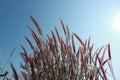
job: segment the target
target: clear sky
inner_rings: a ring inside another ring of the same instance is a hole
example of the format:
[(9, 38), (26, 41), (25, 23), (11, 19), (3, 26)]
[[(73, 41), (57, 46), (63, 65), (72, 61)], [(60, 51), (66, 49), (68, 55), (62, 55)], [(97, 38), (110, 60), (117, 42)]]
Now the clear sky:
[[(31, 36), (30, 32), (27, 27), (28, 25), (33, 27), (33, 29), (35, 28), (32, 22), (29, 17), (29, 15), (31, 15), (35, 17), (40, 24), (44, 34), (49, 34), (51, 30), (54, 30), (54, 25), (56, 25), (60, 31), (59, 32), (62, 30), (59, 20), (61, 18), (64, 22), (65, 24), (69, 26), (70, 32), (74, 32), (78, 34), (83, 40), (86, 40), (91, 35), (91, 39), (94, 44), (94, 48), (96, 49), (101, 46), (105, 44), (110, 43), (111, 45), (112, 58), (112, 62), (115, 73), (116, 76), (118, 80), (120, 79), (120, 62), (119, 64), (120, 58), (120, 31), (118, 27), (116, 30), (115, 26), (116, 26), (120, 27), (119, 20), (120, 22), (120, 18), (116, 20), (114, 20), (116, 16), (120, 17), (120, 1), (114, 0), (64, 0), (58, 0), (60, 1), (52, 0), (0, 0), (0, 64), (1, 68), (5, 65), (8, 58), (13, 49), (16, 48), (16, 50), (11, 60), (14, 64), (17, 69), (18, 69), (21, 58), (20, 59), (19, 53), (23, 51), (22, 50), (19, 45), (23, 45), (27, 48), (26, 49), (30, 51), (30, 49), (25, 39), (24, 40), (24, 36), (27, 36), (32, 39)], [(7, 65), (6, 69), (9, 69), (9, 65)]]

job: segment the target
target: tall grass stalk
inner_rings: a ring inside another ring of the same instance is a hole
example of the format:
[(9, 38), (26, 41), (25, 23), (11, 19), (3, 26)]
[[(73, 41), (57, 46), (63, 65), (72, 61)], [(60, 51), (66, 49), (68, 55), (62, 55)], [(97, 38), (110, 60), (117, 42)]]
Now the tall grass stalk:
[[(39, 35), (37, 35), (35, 31), (30, 27), (28, 27), (34, 40), (35, 41), (37, 46), (34, 46), (30, 40), (25, 36), (26, 41), (28, 42), (33, 52), (32, 52), (29, 54), (26, 49), (22, 46), (23, 51), (21, 54), (22, 59), (23, 57), (24, 62), (20, 63), (20, 67), (22, 68), (21, 74), (19, 75), (14, 67), (11, 62), (11, 67), (13, 71), (13, 78), (16, 80), (108, 80), (110, 76), (106, 73), (109, 73), (114, 80), (115, 80), (115, 78), (113, 70), (111, 63), (112, 55), (111, 57), (110, 45), (109, 43), (106, 45), (100, 48), (98, 48), (94, 53), (93, 50), (94, 45), (92, 44), (91, 43), (90, 38), (84, 42), (79, 36), (75, 33), (70, 34), (68, 27), (66, 26), (65, 25), (62, 20), (60, 20), (64, 33), (65, 37), (63, 40), (62, 35), (60, 35), (57, 28), (55, 26), (55, 32), (51, 31), (52, 36), (48, 35), (47, 34), (47, 38), (43, 40), (38, 36), (42, 36), (43, 34), (43, 33), (39, 25), (35, 19), (34, 17), (30, 16), (31, 19), (35, 25), (39, 33)], [(74, 40), (75, 38), (79, 41), (79, 48), (76, 47), (76, 43), (77, 44)], [(107, 65), (107, 68), (104, 67)]]
[(3, 78), (3, 80), (9, 79), (7, 78), (8, 72), (9, 71), (5, 71), (6, 67), (10, 61), (10, 59), (11, 59), (13, 55), (16, 50), (16, 48), (14, 49), (13, 50), (10, 54), (4, 66), (2, 67), (4, 68), (0, 67), (0, 78)]

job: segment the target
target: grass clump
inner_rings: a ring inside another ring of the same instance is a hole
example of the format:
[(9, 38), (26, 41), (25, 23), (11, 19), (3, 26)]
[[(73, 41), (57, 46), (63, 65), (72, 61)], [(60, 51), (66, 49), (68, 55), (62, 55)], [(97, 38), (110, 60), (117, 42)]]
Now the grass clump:
[[(93, 53), (93, 43), (91, 46), (90, 39), (90, 38), (84, 42), (78, 35), (74, 33), (70, 34), (68, 27), (65, 26), (62, 20), (60, 20), (64, 32), (65, 38), (65, 39), (62, 38), (58, 31), (56, 27), (55, 28), (55, 34), (52, 30), (51, 33), (53, 35), (47, 35), (47, 39), (42, 39), (44, 38), (38, 37), (44, 35), (43, 34), (42, 31), (39, 25), (35, 19), (34, 17), (30, 16), (31, 19), (35, 25), (39, 33), (39, 36), (35, 33), (35, 31), (30, 27), (28, 27), (30, 30), (33, 38), (36, 43), (37, 46), (35, 47), (30, 40), (26, 37), (25, 38), (29, 44), (33, 52), (31, 54), (27, 53), (27, 50), (23, 47), (25, 46), (21, 46), (24, 52), (22, 53), (21, 54), (22, 57), (24, 61), (24, 63), (20, 63), (20, 66), (22, 69), (20, 76), (18, 74), (11, 62), (11, 67), (13, 71), (13, 76), (15, 80), (108, 80), (109, 75), (110, 76), (114, 78), (112, 79), (115, 79), (112, 66), (110, 60), (111, 62), (111, 57), (110, 44), (105, 45), (107, 46), (102, 46), (102, 47), (98, 49)], [(79, 42), (79, 48), (77, 49), (78, 48), (74, 45), (77, 44), (74, 40), (76, 38)], [(107, 56), (105, 58), (105, 55), (109, 55)], [(107, 64), (107, 68), (105, 67)]]

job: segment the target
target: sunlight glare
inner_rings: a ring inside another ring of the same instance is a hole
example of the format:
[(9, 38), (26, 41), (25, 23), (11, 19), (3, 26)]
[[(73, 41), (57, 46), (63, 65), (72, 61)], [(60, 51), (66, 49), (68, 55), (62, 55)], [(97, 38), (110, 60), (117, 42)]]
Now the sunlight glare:
[(112, 25), (115, 30), (120, 31), (120, 14), (119, 14), (115, 16), (114, 15), (113, 21), (113, 25)]

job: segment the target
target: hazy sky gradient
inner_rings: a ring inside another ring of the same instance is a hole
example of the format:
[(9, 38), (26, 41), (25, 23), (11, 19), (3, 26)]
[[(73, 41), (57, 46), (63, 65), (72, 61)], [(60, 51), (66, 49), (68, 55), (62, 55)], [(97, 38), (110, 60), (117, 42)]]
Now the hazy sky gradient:
[[(111, 43), (112, 61), (114, 69), (117, 79), (120, 79), (120, 67), (120, 62), (119, 64), (120, 58), (120, 46), (119, 48), (120, 42), (120, 31), (115, 31), (113, 27), (112, 26), (112, 17), (117, 14), (120, 14), (120, 1), (114, 0), (87, 0), (73, 0), (58, 0), (60, 1), (52, 0), (51, 1), (45, 0), (19, 0), (21, 1), (15, 0), (0, 0), (0, 62), (0, 66), (4, 66), (5, 63), (11, 52), (15, 47), (16, 49), (14, 55), (11, 60), (18, 69), (20, 60), (19, 53), (23, 51), (22, 50), (19, 45), (23, 45), (27, 48), (26, 49), (30, 51), (30, 48), (26, 41), (25, 42), (24, 36), (27, 36), (32, 39), (31, 34), (27, 27), (28, 26), (32, 26), (32, 28), (36, 30), (33, 23), (32, 22), (29, 17), (29, 15), (31, 15), (35, 17), (38, 22), (39, 22), (44, 33), (44, 35), (49, 34), (51, 30), (54, 30), (54, 25), (58, 27), (60, 33), (63, 33), (59, 19), (62, 19), (67, 26), (68, 24), (71, 33), (74, 32), (78, 34), (83, 40), (86, 40), (91, 35), (91, 39), (94, 44), (94, 49), (96, 49), (101, 46), (108, 43)], [(9, 65), (8, 65), (6, 69), (9, 69)]]

